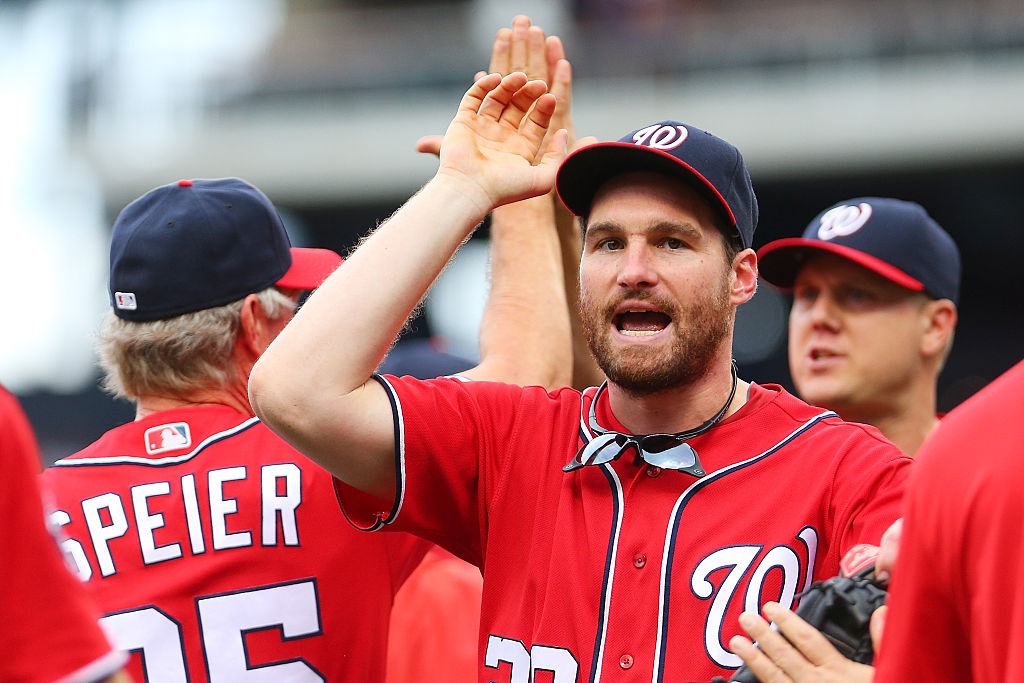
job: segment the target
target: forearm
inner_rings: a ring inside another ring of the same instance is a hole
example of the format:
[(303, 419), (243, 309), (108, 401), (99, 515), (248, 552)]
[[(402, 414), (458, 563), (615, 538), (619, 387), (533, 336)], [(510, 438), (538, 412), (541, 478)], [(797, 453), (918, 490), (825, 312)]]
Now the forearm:
[(565, 149), (565, 132), (557, 133), (538, 163), (538, 152), (554, 108), (554, 97), (546, 93), (544, 84), (516, 73), (503, 77), (483, 76), (467, 91), (445, 135), (438, 174), (383, 225), (308, 299), (304, 306), (253, 367), (249, 382), (249, 397), (256, 414), (293, 445), (357, 489), (387, 497), (395, 491), (395, 443), (391, 405), (382, 388), (370, 379), (398, 331), (452, 255), (483, 217), (495, 207), (549, 191)]
[[(380, 407), (374, 405), (373, 386), (361, 392), (409, 315), (460, 244), (483, 217), (482, 204), (473, 191), (442, 176), (434, 178), (364, 242), (308, 299), (303, 307), (261, 357), (252, 371), (249, 388), (253, 409), (275, 432), (355, 486), (364, 487), (356, 457), (365, 457), (372, 471), (376, 457), (389, 457), (393, 441), (385, 433)], [(365, 448), (365, 455), (348, 455), (340, 462), (340, 443)], [(369, 420), (375, 426), (355, 425), (351, 417)], [(371, 474), (369, 488), (376, 489), (377, 474)]]
[(550, 194), (496, 208), (491, 217), (491, 288), (480, 331), (481, 364), (469, 375), (478, 378), (527, 385), (541, 385), (551, 390), (571, 383), (572, 352), (569, 313), (562, 281), (561, 255)]
[(584, 334), (579, 305), (579, 269), (582, 252), (582, 234), (577, 219), (561, 204), (560, 200), (555, 199), (554, 212), (560, 246), (565, 296), (567, 300), (572, 341), (572, 386), (581, 390), (590, 386), (597, 386), (605, 379), (592, 354)]

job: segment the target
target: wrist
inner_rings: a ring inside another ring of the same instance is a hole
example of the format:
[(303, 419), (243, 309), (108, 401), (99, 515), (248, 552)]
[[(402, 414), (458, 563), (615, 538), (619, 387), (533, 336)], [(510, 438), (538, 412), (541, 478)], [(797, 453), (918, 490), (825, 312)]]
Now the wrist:
[(461, 173), (448, 171), (441, 167), (432, 179), (428, 182), (423, 191), (433, 194), (441, 201), (448, 211), (455, 213), (467, 220), (471, 220), (475, 224), (483, 220), (495, 207), (494, 201), (481, 185), (472, 178)]

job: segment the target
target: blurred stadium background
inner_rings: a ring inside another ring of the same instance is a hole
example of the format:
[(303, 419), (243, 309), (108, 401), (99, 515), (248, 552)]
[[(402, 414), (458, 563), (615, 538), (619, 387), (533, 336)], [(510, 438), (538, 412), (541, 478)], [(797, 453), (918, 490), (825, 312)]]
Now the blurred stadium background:
[[(612, 140), (641, 125), (670, 117), (695, 123), (737, 144), (747, 158), (762, 209), (755, 245), (800, 232), (817, 211), (842, 198), (886, 194), (920, 202), (958, 241), (964, 257), (964, 282), (957, 342), (941, 381), (940, 407), (947, 411), (1024, 356), (1024, 289), (1019, 261), (1024, 251), (1024, 4), (1018, 0), (890, 0), (881, 3), (828, 0), (434, 0), (0, 0), (0, 268), (10, 304), (0, 337), (0, 380), (21, 397), (49, 461), (81, 447), (132, 414), (131, 406), (99, 393), (91, 337), (106, 306), (106, 244), (110, 223), (124, 204), (150, 188), (182, 178), (240, 176), (259, 186), (280, 206), (296, 244), (346, 250), (428, 179), (436, 162), (413, 151), (417, 137), (443, 131), (474, 71), (486, 67), (493, 33), (520, 12), (563, 39), (575, 70), (575, 118), (579, 133)], [(471, 359), (486, 288), (486, 224), (433, 291), (409, 338), (439, 337), (448, 351)], [(790, 386), (785, 356), (786, 300), (765, 286), (740, 312), (736, 354), (746, 378)]]

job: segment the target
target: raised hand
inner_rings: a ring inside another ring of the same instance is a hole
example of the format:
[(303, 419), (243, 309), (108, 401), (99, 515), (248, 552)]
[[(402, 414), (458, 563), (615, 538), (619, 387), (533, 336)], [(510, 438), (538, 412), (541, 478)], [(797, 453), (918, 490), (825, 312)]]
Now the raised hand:
[(547, 92), (546, 84), (539, 80), (529, 81), (523, 72), (514, 72), (503, 77), (498, 74), (490, 74), (477, 80), (466, 93), (441, 145), (439, 176), (446, 176), (459, 182), (474, 184), (483, 191), (490, 205), (487, 209), (548, 192), (553, 184), (558, 165), (566, 154), (566, 132), (557, 132), (548, 143), (544, 142), (555, 106), (555, 97)]
[[(495, 36), (489, 68), (490, 72), (504, 75), (521, 70), (531, 79), (543, 80), (548, 85), (548, 91), (556, 97), (556, 105), (548, 135), (562, 128), (566, 128), (568, 135), (567, 145), (571, 150), (575, 144), (575, 135), (571, 117), (572, 81), (572, 70), (561, 41), (557, 36), (546, 36), (542, 28), (532, 24), (528, 16), (518, 15), (513, 19), (512, 28), (501, 28)], [(477, 78), (483, 76), (484, 72), (478, 72)]]
[[(504, 76), (517, 71), (525, 73), (529, 80), (544, 80), (549, 92), (555, 96), (556, 105), (548, 131), (549, 137), (563, 127), (568, 133), (567, 146), (572, 150), (576, 142), (571, 116), (572, 70), (561, 41), (557, 36), (546, 36), (541, 27), (533, 25), (527, 15), (518, 15), (513, 20), (512, 27), (499, 29), (494, 39), (488, 71), (477, 71), (473, 81), (477, 81), (489, 73)], [(439, 134), (422, 137), (416, 144), (417, 152), (439, 154), (442, 138)]]

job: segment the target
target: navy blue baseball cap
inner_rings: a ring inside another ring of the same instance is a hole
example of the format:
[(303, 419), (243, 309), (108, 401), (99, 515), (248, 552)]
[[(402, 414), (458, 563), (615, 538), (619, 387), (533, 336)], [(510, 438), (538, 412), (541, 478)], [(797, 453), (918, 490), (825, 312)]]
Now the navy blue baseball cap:
[(680, 179), (694, 187), (722, 217), (745, 249), (751, 247), (758, 217), (758, 207), (750, 177), (739, 150), (729, 143), (707, 132), (684, 123), (669, 120), (646, 126), (630, 133), (616, 141), (599, 143), (582, 148), (569, 155), (562, 163), (556, 178), (556, 189), (562, 201), (573, 214), (579, 216), (588, 213), (595, 194), (602, 185), (613, 177), (632, 172), (651, 171)]
[(183, 180), (153, 189), (126, 206), (115, 220), (111, 236), (109, 287), (111, 305), (116, 316), (131, 321), (160, 320), (229, 303), (272, 286), (299, 290), (315, 289), (342, 261), (335, 252), (324, 249), (292, 248), (285, 227), (275, 207), (259, 189), (238, 178)]
[(934, 298), (958, 302), (961, 274), (961, 258), (955, 242), (918, 203), (890, 198), (862, 197), (841, 202), (823, 211), (811, 221), (800, 238), (789, 238), (772, 241), (758, 251), (759, 272), (762, 278), (783, 290), (792, 289), (799, 270), (810, 257), (817, 253), (830, 252), (846, 258), (910, 290), (926, 293)]

